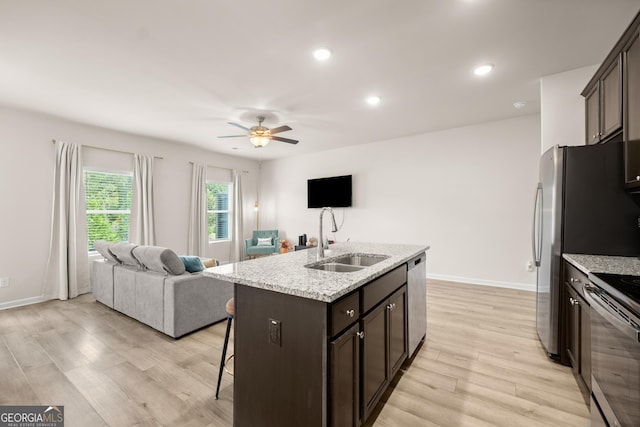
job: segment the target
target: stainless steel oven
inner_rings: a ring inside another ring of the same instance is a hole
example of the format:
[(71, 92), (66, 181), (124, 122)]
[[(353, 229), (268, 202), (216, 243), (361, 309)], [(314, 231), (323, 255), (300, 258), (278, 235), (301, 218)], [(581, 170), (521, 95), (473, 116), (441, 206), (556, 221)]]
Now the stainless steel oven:
[[(603, 417), (609, 426), (640, 426), (640, 317), (635, 309), (638, 302), (630, 299), (628, 293), (621, 294), (616, 280), (628, 281), (630, 276), (596, 274), (588, 276), (592, 283), (585, 286), (585, 294), (591, 307), (591, 347), (592, 369), (592, 397), (596, 404), (592, 404), (592, 419), (597, 420), (599, 415)], [(634, 291), (640, 290), (640, 278), (634, 278), (639, 281)], [(600, 415), (593, 412), (600, 411)]]

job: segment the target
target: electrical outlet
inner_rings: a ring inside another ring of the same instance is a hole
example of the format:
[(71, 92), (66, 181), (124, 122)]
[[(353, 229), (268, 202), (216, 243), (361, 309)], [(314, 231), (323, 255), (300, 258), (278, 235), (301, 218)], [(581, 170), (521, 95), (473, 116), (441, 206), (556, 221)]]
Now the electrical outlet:
[(281, 322), (273, 319), (269, 319), (269, 343), (279, 346), (281, 346)]
[(10, 283), (9, 277), (1, 277), (0, 280), (0, 288), (4, 288), (9, 287), (9, 283)]
[(534, 269), (533, 261), (528, 261), (526, 266), (526, 270), (533, 273)]

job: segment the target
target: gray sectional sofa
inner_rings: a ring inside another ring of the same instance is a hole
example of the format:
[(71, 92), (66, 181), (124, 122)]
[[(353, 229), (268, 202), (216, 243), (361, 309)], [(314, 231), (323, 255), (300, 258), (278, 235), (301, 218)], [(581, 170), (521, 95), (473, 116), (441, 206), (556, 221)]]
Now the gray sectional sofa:
[(155, 246), (138, 246), (134, 244), (95, 242), (96, 250), (102, 255), (103, 259), (93, 261), (91, 267), (91, 280), (93, 293), (97, 301), (172, 337), (177, 338), (188, 333), (226, 318), (225, 304), (233, 295), (233, 287), (230, 283), (203, 276), (201, 272), (188, 273), (185, 269), (185, 264), (172, 249)]

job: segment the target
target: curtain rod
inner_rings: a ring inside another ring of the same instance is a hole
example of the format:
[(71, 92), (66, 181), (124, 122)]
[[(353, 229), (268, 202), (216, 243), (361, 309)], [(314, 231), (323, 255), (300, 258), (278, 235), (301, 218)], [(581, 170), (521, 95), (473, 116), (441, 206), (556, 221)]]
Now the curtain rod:
[[(213, 165), (205, 164), (206, 167), (210, 167), (227, 170), (231, 171), (235, 170), (232, 168), (224, 167)], [(240, 172), (245, 173), (249, 173), (249, 171), (247, 170), (243, 170)], [(191, 161), (188, 162), (191, 164), (195, 164), (195, 162)]]
[[(79, 144), (85, 147), (102, 150), (107, 151), (108, 151), (133, 155), (137, 153), (134, 153), (126, 151), (108, 148), (92, 146), (91, 145)], [(153, 155), (154, 159), (158, 159), (163, 160), (163, 157), (155, 156), (154, 157)], [(51, 142), (55, 144), (56, 140), (54, 138)]]

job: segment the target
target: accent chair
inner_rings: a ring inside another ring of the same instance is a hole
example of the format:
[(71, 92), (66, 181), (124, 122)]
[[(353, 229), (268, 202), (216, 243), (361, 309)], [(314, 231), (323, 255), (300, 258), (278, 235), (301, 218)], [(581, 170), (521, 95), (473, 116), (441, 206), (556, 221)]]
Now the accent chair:
[(247, 256), (251, 258), (263, 255), (268, 255), (279, 252), (280, 242), (278, 235), (278, 230), (254, 230), (250, 239), (245, 239), (245, 248)]

